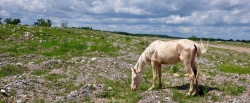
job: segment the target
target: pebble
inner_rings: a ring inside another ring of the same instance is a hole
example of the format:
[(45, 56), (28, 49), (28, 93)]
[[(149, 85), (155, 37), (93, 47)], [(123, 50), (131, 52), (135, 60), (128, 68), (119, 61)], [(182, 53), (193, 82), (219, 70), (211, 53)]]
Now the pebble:
[(91, 87), (93, 85), (91, 84), (87, 84), (88, 87)]
[(179, 74), (175, 73), (174, 72), (173, 76), (177, 77), (181, 76)]
[(109, 92), (110, 91), (113, 91), (112, 87), (108, 87)]
[(4, 93), (7, 91), (3, 89), (2, 90), (1, 88), (1, 92)]
[(66, 97), (76, 97), (77, 93), (77, 91), (71, 91), (69, 95)]
[(11, 91), (12, 88), (8, 87), (6, 88), (8, 92), (12, 92)]
[(15, 66), (23, 66), (23, 63), (19, 62), (15, 64), (17, 65)]
[(28, 65), (30, 65), (34, 64), (34, 62), (29, 62)]
[(81, 60), (80, 63), (84, 63), (85, 61), (86, 60)]
[(94, 61), (97, 59), (95, 58), (90, 59), (93, 61)]
[(165, 100), (163, 101), (169, 102), (170, 100), (170, 98), (169, 97), (165, 97)]

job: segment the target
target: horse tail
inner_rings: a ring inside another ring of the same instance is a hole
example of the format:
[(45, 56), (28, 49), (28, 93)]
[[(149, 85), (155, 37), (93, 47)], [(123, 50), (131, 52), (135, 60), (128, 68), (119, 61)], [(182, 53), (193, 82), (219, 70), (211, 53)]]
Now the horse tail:
[(202, 54), (206, 52), (208, 48), (208, 43), (206, 47), (204, 46), (202, 42), (199, 44), (194, 43), (196, 44), (194, 44), (196, 51), (197, 49), (197, 54), (196, 52), (198, 59), (201, 55)]
[(194, 48), (195, 46), (194, 51), (192, 56), (191, 65), (191, 66), (195, 76), (195, 78), (198, 78), (198, 74), (197, 69), (195, 65), (195, 61), (196, 53), (198, 58), (201, 54), (201, 49), (200, 51), (194, 43)]
[(195, 75), (195, 76), (197, 80), (199, 76), (199, 72), (198, 74), (195, 64), (195, 57), (200, 58), (201, 55), (206, 52), (208, 48), (208, 43), (206, 47), (204, 46), (202, 42), (199, 44), (195, 43), (194, 46), (194, 50), (191, 63), (193, 71)]

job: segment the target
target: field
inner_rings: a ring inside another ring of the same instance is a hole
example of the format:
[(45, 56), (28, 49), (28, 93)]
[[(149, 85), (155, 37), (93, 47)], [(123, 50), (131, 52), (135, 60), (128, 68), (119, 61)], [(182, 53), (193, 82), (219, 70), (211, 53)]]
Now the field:
[[(250, 48), (250, 44), (233, 42), (234, 43), (222, 42), (210, 42), (210, 46), (207, 53), (203, 54), (201, 58), (196, 60), (199, 74), (200, 72), (199, 85), (200, 91), (198, 95), (192, 96), (185, 96), (189, 88), (189, 83), (188, 78), (184, 76), (186, 72), (184, 68), (180, 63), (173, 65), (164, 65), (162, 70), (163, 88), (157, 88), (150, 91), (146, 90), (151, 86), (152, 80), (152, 71), (150, 65), (147, 65), (143, 73), (143, 81), (135, 92), (130, 90), (131, 76), (131, 72), (130, 68), (134, 66), (141, 53), (151, 42), (158, 39), (167, 41), (171, 39), (152, 37), (141, 37), (120, 35), (112, 33), (95, 30), (73, 29), (75, 28), (66, 29), (58, 28), (6, 25), (0, 25), (0, 103), (10, 102), (27, 103), (70, 103), (93, 102), (97, 103), (104, 102), (133, 103), (137, 102), (141, 103), (150, 102), (177, 102), (181, 103), (200, 102), (245, 102), (250, 101), (250, 75), (250, 58), (249, 54)], [(178, 74), (179, 76), (173, 75)]]

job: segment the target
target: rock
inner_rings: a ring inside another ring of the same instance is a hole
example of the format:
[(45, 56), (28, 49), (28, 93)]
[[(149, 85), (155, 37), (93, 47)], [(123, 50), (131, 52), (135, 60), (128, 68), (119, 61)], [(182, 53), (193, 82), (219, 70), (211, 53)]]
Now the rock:
[(16, 103), (22, 103), (24, 101), (20, 100), (16, 100)]
[(6, 91), (10, 93), (12, 88), (8, 87), (6, 89), (8, 90)]
[(236, 99), (234, 99), (232, 103), (238, 103), (238, 100)]
[(76, 97), (77, 95), (77, 91), (71, 91), (70, 94), (69, 93), (67, 97)]
[(90, 60), (94, 61), (96, 60), (96, 59), (95, 57)]
[(63, 74), (65, 72), (61, 69), (54, 69), (49, 73), (52, 74)]
[(23, 63), (19, 62), (15, 64), (17, 65), (15, 66), (23, 66)]
[(30, 65), (34, 64), (34, 62), (29, 62), (28, 65)]
[(174, 73), (173, 76), (177, 77), (181, 76), (177, 73)]
[(108, 87), (109, 92), (110, 91), (113, 91), (112, 87)]
[(85, 61), (86, 60), (81, 60), (80, 63), (84, 63)]
[(171, 101), (170, 100), (170, 98), (169, 97), (165, 97), (164, 101), (167, 102)]
[(25, 32), (24, 36), (27, 37), (31, 36), (30, 35), (30, 32)]
[(94, 85), (90, 84), (87, 84), (88, 87), (92, 87)]
[(4, 93), (7, 91), (3, 89), (2, 90), (1, 88), (1, 92)]

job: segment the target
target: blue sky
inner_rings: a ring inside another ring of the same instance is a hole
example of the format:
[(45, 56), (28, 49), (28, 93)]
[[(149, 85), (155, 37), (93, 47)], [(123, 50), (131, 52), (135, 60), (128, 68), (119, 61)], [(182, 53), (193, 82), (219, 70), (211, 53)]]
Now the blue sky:
[(193, 35), (200, 37), (230, 39), (241, 39), (250, 40), (250, 0), (0, 0), (0, 18), (17, 18), (21, 19), (21, 24), (33, 24), (38, 19), (43, 18), (52, 20), (52, 26), (60, 27), (61, 23), (67, 22), (69, 27), (81, 27), (86, 26), (94, 29), (114, 31), (121, 31), (133, 33), (137, 33), (158, 34), (182, 37), (189, 37)]

